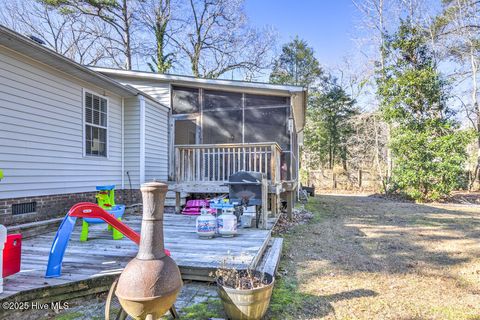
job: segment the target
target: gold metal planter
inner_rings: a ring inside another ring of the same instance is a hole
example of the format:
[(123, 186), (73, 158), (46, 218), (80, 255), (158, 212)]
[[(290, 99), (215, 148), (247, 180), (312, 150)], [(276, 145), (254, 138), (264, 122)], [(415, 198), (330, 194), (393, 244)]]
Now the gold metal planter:
[(266, 273), (265, 276), (269, 282), (269, 284), (263, 287), (254, 289), (246, 290), (235, 289), (227, 287), (221, 285), (221, 279), (217, 282), (219, 295), (221, 299), (224, 309), (229, 319), (234, 320), (258, 320), (262, 319), (268, 309), (274, 284), (274, 277)]

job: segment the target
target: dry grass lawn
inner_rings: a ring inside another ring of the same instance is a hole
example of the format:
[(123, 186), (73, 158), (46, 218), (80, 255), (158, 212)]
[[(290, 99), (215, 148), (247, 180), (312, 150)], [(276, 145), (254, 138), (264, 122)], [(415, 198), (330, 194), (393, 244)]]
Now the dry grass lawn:
[(315, 218), (307, 224), (298, 226), (286, 235), (286, 248), (281, 266), (280, 288), (287, 297), (282, 297), (282, 292), (277, 291), (270, 318), (275, 319), (468, 319), (480, 319), (480, 206), (469, 207), (462, 205), (426, 205), (396, 202), (365, 196), (324, 195), (311, 200), (307, 206), (315, 214)]

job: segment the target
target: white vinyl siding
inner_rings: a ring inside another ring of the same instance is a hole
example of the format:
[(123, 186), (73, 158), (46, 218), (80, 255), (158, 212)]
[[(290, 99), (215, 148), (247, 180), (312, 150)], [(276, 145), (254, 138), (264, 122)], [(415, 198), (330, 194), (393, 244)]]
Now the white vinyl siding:
[[(121, 98), (89, 84), (66, 75), (54, 69), (36, 62), (0, 46), (0, 168), (4, 170), (5, 177), (0, 183), (0, 199), (5, 198), (22, 197), (79, 192), (95, 191), (95, 185), (108, 184), (116, 184), (118, 189), (121, 185)], [(83, 89), (109, 97), (109, 158), (84, 157), (83, 116)]]
[(168, 127), (168, 122), (169, 110), (165, 107), (148, 99), (145, 99), (145, 164), (145, 181), (159, 180), (164, 181), (168, 180)]
[(130, 184), (132, 188), (139, 188), (140, 184), (140, 102), (138, 97), (125, 99), (124, 106), (124, 143), (125, 145), (124, 150), (125, 154), (124, 159), (124, 170), (125, 188), (130, 189)]
[[(145, 139), (140, 139), (141, 131), (141, 117), (140, 98), (133, 98), (125, 99), (125, 127), (124, 131), (125, 143), (125, 187), (130, 188), (130, 182), (133, 188), (138, 188), (140, 185), (140, 178), (141, 174), (140, 170), (141, 149), (140, 145), (143, 140), (145, 145), (144, 151), (145, 155), (144, 159), (145, 177), (146, 182), (154, 180), (167, 181), (168, 177), (168, 109), (165, 107), (149, 99), (145, 98)], [(127, 171), (130, 177), (130, 181), (128, 180)]]
[(145, 93), (155, 99), (161, 104), (169, 108), (170, 108), (170, 83), (166, 82), (162, 82), (153, 80), (141, 80), (132, 78), (120, 77), (114, 75), (110, 75), (111, 78), (123, 84), (131, 86)]

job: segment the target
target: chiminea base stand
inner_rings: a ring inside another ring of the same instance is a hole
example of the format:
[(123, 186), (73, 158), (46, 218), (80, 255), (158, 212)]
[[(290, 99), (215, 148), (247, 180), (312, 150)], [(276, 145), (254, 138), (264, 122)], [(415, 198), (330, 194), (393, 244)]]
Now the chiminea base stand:
[[(128, 315), (121, 306), (118, 300), (114, 294), (118, 281), (118, 277), (112, 284), (109, 290), (106, 301), (105, 310), (105, 320), (125, 320), (128, 316)], [(175, 305), (173, 305), (169, 310), (171, 316), (175, 319), (180, 319), (179, 315), (176, 310)], [(112, 308), (115, 304), (115, 308), (121, 308), (115, 315), (112, 315)]]

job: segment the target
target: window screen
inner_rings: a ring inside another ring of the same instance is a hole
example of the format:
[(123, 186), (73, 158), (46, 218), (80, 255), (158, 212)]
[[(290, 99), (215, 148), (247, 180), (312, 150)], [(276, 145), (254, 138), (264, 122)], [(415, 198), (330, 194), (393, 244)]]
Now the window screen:
[(172, 92), (173, 92), (172, 101), (172, 110), (173, 114), (183, 114), (194, 113), (199, 112), (199, 89), (195, 88), (179, 87), (174, 86)]
[(85, 95), (85, 145), (86, 155), (99, 156), (107, 157), (107, 114), (108, 116), (107, 107), (107, 100), (99, 96), (86, 92)]
[(204, 90), (204, 102), (203, 106), (204, 110), (210, 110), (232, 108), (238, 108), (238, 109), (242, 108), (242, 93), (220, 91), (212, 90)]
[(246, 103), (246, 107), (250, 107), (271, 106), (281, 106), (288, 105), (289, 103), (289, 98), (287, 97), (276, 96), (256, 95), (247, 94), (245, 95)]
[(206, 111), (203, 112), (203, 143), (209, 144), (232, 143), (242, 143), (242, 109), (238, 110), (228, 110)]
[(258, 109), (245, 109), (245, 143), (264, 142), (277, 142), (283, 150), (289, 149), (289, 138), (287, 130), (288, 117), (287, 112), (288, 108), (262, 108)]

